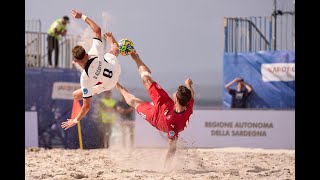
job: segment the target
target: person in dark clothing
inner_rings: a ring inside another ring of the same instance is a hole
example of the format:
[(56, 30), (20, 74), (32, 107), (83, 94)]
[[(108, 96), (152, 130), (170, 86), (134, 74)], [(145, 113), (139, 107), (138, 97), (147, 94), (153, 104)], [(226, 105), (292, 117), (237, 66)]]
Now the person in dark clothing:
[[(246, 108), (247, 106), (247, 100), (252, 91), (252, 87), (248, 84), (241, 78), (237, 77), (226, 85), (225, 87), (228, 92), (232, 97), (231, 106), (231, 108)], [(237, 89), (232, 89), (230, 88), (233, 83), (237, 83)]]

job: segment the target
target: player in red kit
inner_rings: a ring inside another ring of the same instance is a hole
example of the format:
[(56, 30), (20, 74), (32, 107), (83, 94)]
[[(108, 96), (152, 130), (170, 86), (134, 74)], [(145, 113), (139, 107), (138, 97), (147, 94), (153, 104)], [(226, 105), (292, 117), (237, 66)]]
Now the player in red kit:
[(173, 96), (172, 100), (163, 88), (152, 79), (151, 72), (149, 68), (143, 63), (136, 51), (134, 51), (131, 55), (136, 64), (144, 85), (153, 103), (143, 101), (127, 91), (119, 82), (115, 86), (124, 97), (127, 103), (131, 106), (136, 109), (137, 113), (146, 120), (153, 126), (159, 130), (167, 133), (168, 139), (169, 148), (166, 155), (165, 166), (166, 169), (170, 164), (176, 151), (176, 146), (179, 132), (183, 131), (187, 126), (189, 122), (191, 114), (193, 113), (194, 96), (193, 83), (189, 77), (185, 82), (185, 86), (183, 85), (179, 86)]

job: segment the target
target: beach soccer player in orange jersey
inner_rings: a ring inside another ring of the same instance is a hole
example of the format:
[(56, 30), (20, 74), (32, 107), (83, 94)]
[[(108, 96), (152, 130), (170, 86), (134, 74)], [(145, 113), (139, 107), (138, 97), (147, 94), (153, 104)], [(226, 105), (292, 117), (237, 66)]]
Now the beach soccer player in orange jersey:
[(134, 52), (130, 54), (132, 58), (136, 64), (144, 86), (148, 93), (152, 101), (153, 102), (145, 102), (138, 98), (133, 95), (118, 82), (115, 87), (124, 97), (127, 103), (136, 110), (139, 115), (146, 120), (153, 126), (159, 130), (163, 132), (167, 133), (169, 148), (167, 152), (164, 167), (168, 168), (171, 163), (176, 150), (177, 141), (179, 132), (183, 131), (187, 126), (189, 122), (191, 114), (193, 113), (194, 96), (193, 83), (191, 79), (189, 78), (185, 80), (185, 86), (183, 85), (179, 86), (173, 96), (172, 100), (163, 88), (152, 79), (151, 73), (150, 69), (146, 66), (140, 58), (136, 51)]

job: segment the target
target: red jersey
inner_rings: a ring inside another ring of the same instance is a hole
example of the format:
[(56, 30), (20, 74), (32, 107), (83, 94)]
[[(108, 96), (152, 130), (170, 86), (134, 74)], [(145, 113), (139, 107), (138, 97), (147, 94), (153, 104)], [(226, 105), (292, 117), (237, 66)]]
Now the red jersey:
[(177, 138), (179, 133), (185, 129), (189, 121), (190, 116), (193, 112), (193, 108), (194, 100), (193, 98), (189, 101), (185, 110), (179, 113), (175, 111), (174, 101), (170, 98), (166, 92), (155, 82), (153, 82), (148, 91), (150, 97), (153, 103), (146, 102), (142, 104), (137, 107), (137, 112), (140, 116), (148, 121), (151, 125), (155, 127), (159, 130), (167, 133), (169, 139), (173, 139)]

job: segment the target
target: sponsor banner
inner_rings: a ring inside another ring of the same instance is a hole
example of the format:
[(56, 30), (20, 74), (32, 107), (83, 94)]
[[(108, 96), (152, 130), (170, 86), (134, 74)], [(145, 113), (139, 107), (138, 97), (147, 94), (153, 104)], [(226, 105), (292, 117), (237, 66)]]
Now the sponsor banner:
[(265, 82), (276, 81), (294, 81), (295, 79), (295, 63), (271, 63), (269, 64), (262, 64), (261, 67), (262, 80)]
[(33, 147), (37, 147), (39, 146), (38, 139), (38, 121), (37, 112), (35, 111), (26, 111), (25, 114), (25, 146), (26, 148)]
[[(243, 80), (251, 86), (253, 90), (247, 100), (247, 108), (261, 108), (284, 109), (295, 109), (295, 55), (294, 51), (258, 51), (260, 52), (248, 53), (224, 53), (223, 76), (223, 107), (227, 108), (231, 107), (231, 96), (225, 88), (226, 83), (227, 84), (237, 77), (243, 78)], [(236, 82), (229, 87), (232, 89), (236, 89)]]
[[(194, 112), (187, 128), (179, 134), (179, 141), (178, 145), (184, 147), (204, 148), (225, 147), (239, 147), (260, 148), (283, 149), (295, 149), (295, 110), (290, 110), (286, 111), (282, 110), (194, 110)], [(136, 117), (136, 138), (135, 142), (137, 147), (167, 147), (167, 143), (168, 139), (166, 133), (160, 132), (137, 114)]]
[[(79, 144), (77, 126), (75, 126), (65, 131), (61, 127), (61, 123), (71, 117), (73, 101), (72, 92), (80, 87), (80, 77), (81, 73), (75, 69), (45, 68), (29, 68), (25, 67), (25, 111), (38, 111), (38, 121), (39, 147), (49, 148), (58, 147), (62, 147), (71, 149), (75, 149), (79, 148)], [(92, 116), (94, 111), (91, 110), (81, 121), (81, 128), (83, 144), (83, 148), (85, 149), (98, 148), (99, 136), (94, 121), (96, 117)], [(91, 102), (93, 107), (97, 104), (98, 98), (92, 98)]]
[(73, 91), (74, 91), (80, 88), (80, 83), (64, 82), (54, 82), (53, 85), (52, 94), (51, 98), (54, 99), (66, 99), (73, 100)]

